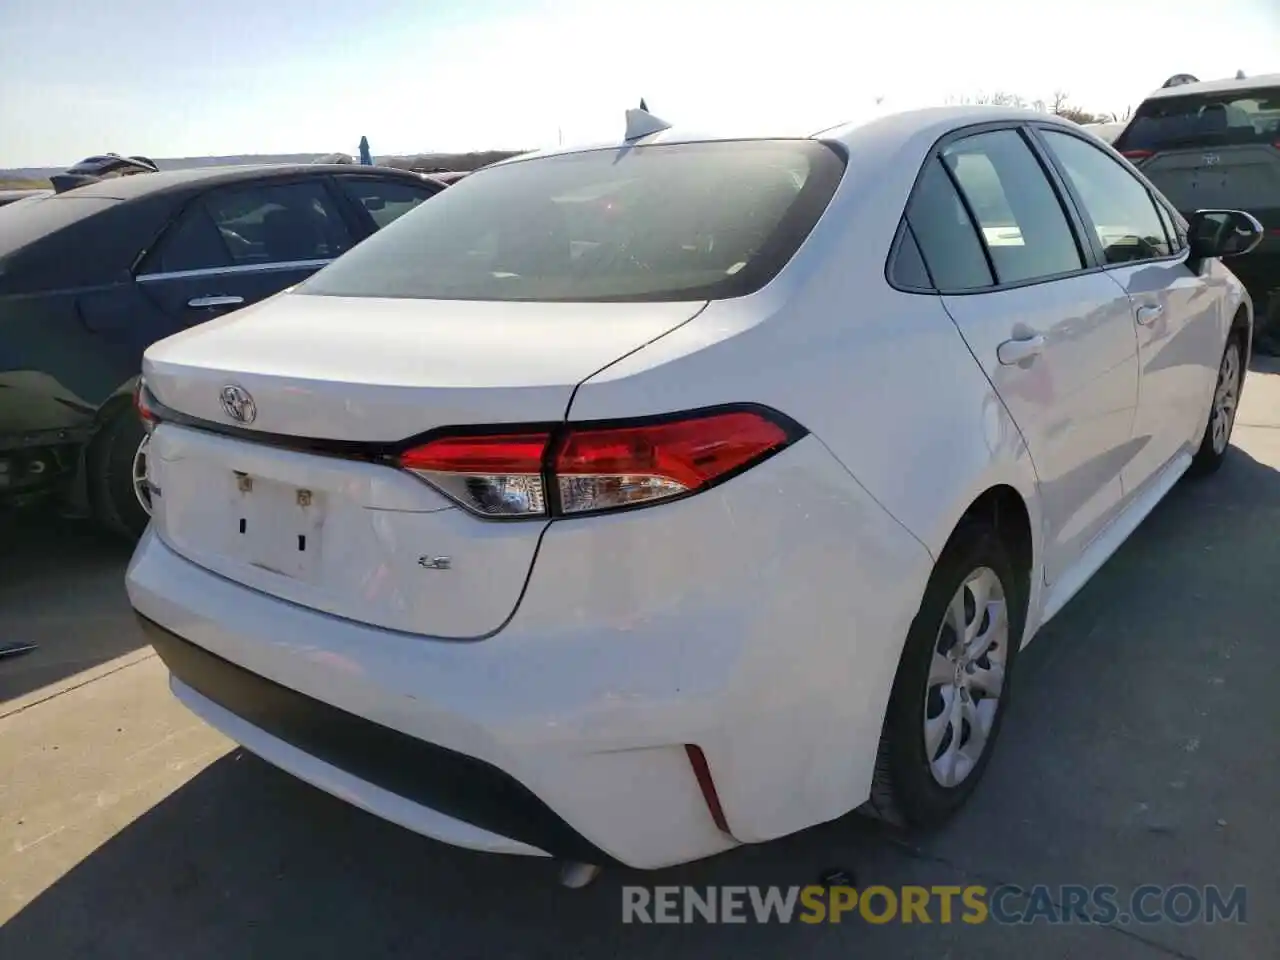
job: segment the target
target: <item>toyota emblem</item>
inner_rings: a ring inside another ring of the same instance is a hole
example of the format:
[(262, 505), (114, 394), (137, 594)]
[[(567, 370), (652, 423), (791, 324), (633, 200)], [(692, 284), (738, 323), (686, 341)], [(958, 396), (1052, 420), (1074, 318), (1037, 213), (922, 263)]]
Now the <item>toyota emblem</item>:
[(251, 395), (243, 388), (237, 385), (231, 384), (225, 386), (221, 389), (220, 396), (221, 405), (228, 417), (240, 423), (247, 424), (252, 423), (256, 417), (256, 405)]

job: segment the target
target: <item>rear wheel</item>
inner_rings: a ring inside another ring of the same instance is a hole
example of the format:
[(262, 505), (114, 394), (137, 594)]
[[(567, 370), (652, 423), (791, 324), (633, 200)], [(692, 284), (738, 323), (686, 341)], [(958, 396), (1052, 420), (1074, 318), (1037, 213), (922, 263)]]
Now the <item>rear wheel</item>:
[(973, 522), (960, 527), (934, 569), (918, 614), (910, 629), (894, 685), (881, 742), (869, 812), (894, 823), (925, 828), (941, 824), (966, 802), (983, 774), (999, 734), (1009, 694), (1011, 672), (1025, 620), (1025, 600), (1011, 557), (989, 524)]
[(1201, 445), (1193, 460), (1193, 470), (1199, 474), (1209, 474), (1220, 468), (1226, 457), (1235, 420), (1244, 376), (1244, 354), (1241, 335), (1234, 331), (1229, 338), (1221, 360), (1209, 415)]
[(93, 440), (86, 463), (89, 496), (95, 519), (109, 532), (131, 540), (139, 539), (150, 519), (150, 493), (146, 483), (146, 456), (149, 437), (132, 406), (125, 406), (110, 419)]

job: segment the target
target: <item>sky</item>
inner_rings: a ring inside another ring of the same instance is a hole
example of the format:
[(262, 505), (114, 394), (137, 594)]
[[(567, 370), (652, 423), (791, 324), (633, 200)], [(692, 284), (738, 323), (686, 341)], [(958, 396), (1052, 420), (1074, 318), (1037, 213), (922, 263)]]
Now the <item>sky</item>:
[(619, 138), (625, 110), (644, 97), (651, 111), (679, 127), (709, 130), (757, 128), (801, 134), (884, 112), (1001, 90), (1047, 100), (1059, 89), (1085, 110), (1124, 112), (1175, 72), (1207, 79), (1280, 71), (1280, 0), (967, 0), (565, 0), (343, 0), (59, 0), (0, 0), (0, 168), (65, 165), (106, 150), (161, 158), (254, 153), (356, 151), (365, 134), (375, 155), (493, 148), (518, 149)]

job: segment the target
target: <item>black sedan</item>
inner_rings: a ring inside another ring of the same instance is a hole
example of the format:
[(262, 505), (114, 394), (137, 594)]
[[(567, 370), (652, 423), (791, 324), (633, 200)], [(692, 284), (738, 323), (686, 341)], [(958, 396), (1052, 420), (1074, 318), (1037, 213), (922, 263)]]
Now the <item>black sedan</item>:
[(268, 297), (300, 281), (369, 235), (446, 187), (440, 182), (403, 170), (347, 165), (283, 165), (166, 171), (105, 179), (0, 208), (0, 509), (54, 499), (80, 513), (90, 513), (113, 532), (136, 538), (148, 522), (149, 498), (145, 472), (145, 434), (131, 404), (142, 353), (154, 341)]

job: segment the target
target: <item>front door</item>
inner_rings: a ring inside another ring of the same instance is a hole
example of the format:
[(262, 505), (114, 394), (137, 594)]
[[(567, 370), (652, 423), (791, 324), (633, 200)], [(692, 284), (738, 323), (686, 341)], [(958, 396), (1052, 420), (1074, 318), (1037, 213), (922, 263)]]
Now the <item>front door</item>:
[(1118, 161), (1085, 139), (1060, 130), (1040, 129), (1040, 136), (1083, 204), (1083, 214), (1108, 273), (1129, 297), (1138, 345), (1140, 365), (1139, 398), (1133, 427), (1134, 455), (1123, 474), (1126, 500), (1136, 495), (1179, 454), (1192, 450), (1215, 383), (1223, 328), (1217, 298), (1198, 273), (1188, 267), (1186, 243), (1149, 189)]

